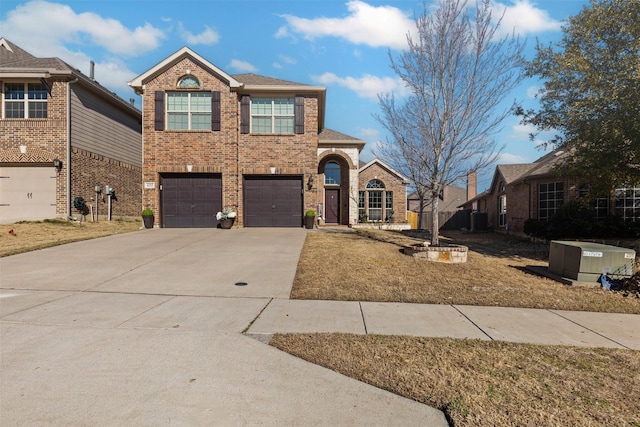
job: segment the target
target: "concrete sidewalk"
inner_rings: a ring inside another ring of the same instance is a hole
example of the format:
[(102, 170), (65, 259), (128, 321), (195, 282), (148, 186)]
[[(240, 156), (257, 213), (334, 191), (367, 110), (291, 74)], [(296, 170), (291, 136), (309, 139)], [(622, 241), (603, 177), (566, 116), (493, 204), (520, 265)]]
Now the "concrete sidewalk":
[(442, 337), (494, 340), (549, 345), (564, 345), (590, 347), (622, 348), (640, 350), (640, 315), (599, 313), (554, 310), (469, 306), (335, 301), (310, 301), (273, 299), (249, 328), (248, 333), (258, 335), (268, 335), (278, 333), (338, 332), (342, 333)]
[(361, 302), (288, 300), (296, 265), (306, 234), (304, 230), (160, 230), (140, 232), (66, 245), (0, 259), (0, 425), (288, 425), (447, 426), (446, 420), (440, 411), (359, 382), (281, 352), (262, 343), (278, 332), (337, 332), (503, 340), (517, 342), (640, 349), (640, 316), (632, 315), (489, 307)]

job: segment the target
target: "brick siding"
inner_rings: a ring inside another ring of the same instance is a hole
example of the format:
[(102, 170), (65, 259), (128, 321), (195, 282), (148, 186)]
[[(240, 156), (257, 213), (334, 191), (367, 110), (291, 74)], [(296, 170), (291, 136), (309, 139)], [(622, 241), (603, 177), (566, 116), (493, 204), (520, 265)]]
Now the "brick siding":
[[(305, 134), (300, 135), (280, 134), (261, 135), (257, 134), (240, 134), (240, 96), (224, 82), (190, 58), (183, 58), (163, 73), (145, 83), (143, 121), (143, 182), (155, 182), (155, 189), (143, 189), (143, 207), (154, 209), (157, 223), (160, 218), (160, 200), (159, 179), (161, 173), (176, 172), (187, 172), (187, 165), (192, 165), (192, 172), (216, 172), (222, 175), (222, 206), (235, 209), (238, 214), (236, 224), (242, 226), (244, 211), (242, 192), (242, 175), (271, 175), (271, 168), (276, 167), (276, 174), (302, 177), (305, 185), (304, 209), (315, 209), (317, 202), (317, 187), (307, 192), (306, 183), (310, 174), (317, 178), (317, 128), (318, 100), (314, 97), (305, 97)], [(200, 90), (221, 92), (221, 131), (156, 131), (154, 127), (154, 91), (171, 91), (176, 89), (178, 80), (188, 72), (200, 81)]]
[[(360, 171), (359, 176), (359, 191), (366, 191), (366, 186), (369, 181), (373, 179), (377, 179), (383, 182), (385, 186), (385, 191), (393, 191), (393, 203), (394, 217), (396, 221), (406, 221), (407, 217), (407, 212), (406, 207), (407, 201), (406, 186), (400, 178), (396, 175), (391, 173), (377, 163), (374, 163), (365, 169)], [(382, 204), (385, 208), (385, 201), (383, 198)], [(383, 220), (386, 215), (383, 208)]]

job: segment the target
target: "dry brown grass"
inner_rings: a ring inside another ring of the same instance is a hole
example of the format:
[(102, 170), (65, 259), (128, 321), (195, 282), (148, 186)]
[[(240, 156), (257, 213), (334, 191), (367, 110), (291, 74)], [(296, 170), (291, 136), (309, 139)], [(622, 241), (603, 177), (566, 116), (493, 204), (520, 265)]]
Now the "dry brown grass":
[(443, 410), (452, 426), (470, 426), (640, 426), (640, 351), (533, 345), (453, 339), (341, 334), (274, 335), (271, 345), (302, 358), (378, 387)]
[(53, 220), (22, 222), (0, 225), (0, 257), (16, 254), (77, 241), (90, 239), (139, 230), (141, 226), (141, 220), (118, 220), (80, 223), (61, 220)]
[[(270, 344), (304, 359), (389, 391), (443, 410), (452, 426), (640, 426), (640, 355), (639, 351), (532, 345), (489, 341), (414, 337), (336, 334), (276, 334)], [(547, 266), (548, 252), (547, 245), (538, 245), (512, 237), (494, 234), (474, 235), (451, 233), (445, 239), (469, 246), (468, 263), (459, 265), (439, 264), (409, 257), (401, 253), (401, 246), (418, 242), (401, 234), (381, 231), (361, 231), (357, 233), (309, 233), (301, 256), (292, 294), (293, 298), (484, 305), (630, 313), (640, 313), (640, 299), (595, 288), (571, 287), (531, 274), (523, 268), (528, 265)]]
[(547, 246), (534, 244), (517, 238), (493, 233), (480, 235), (453, 233), (444, 239), (469, 246), (468, 262), (463, 264), (442, 264), (406, 256), (401, 251), (401, 245), (420, 241), (395, 232), (377, 231), (357, 232), (359, 233), (309, 233), (300, 258), (291, 297), (299, 299), (349, 300), (519, 307), (605, 312), (640, 313), (640, 297), (605, 291), (598, 287), (574, 287), (532, 274), (524, 268), (528, 265), (546, 266), (548, 259)]

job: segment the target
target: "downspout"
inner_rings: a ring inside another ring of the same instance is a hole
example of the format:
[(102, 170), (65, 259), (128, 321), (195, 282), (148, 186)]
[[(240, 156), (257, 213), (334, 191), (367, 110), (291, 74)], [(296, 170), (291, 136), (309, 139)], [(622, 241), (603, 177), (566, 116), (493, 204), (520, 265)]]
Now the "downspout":
[(66, 154), (66, 163), (67, 169), (66, 180), (67, 192), (66, 215), (67, 219), (71, 217), (71, 147), (71, 137), (70, 133), (71, 129), (71, 85), (78, 82), (78, 78), (68, 82), (67, 89), (67, 121), (66, 125), (67, 129)]

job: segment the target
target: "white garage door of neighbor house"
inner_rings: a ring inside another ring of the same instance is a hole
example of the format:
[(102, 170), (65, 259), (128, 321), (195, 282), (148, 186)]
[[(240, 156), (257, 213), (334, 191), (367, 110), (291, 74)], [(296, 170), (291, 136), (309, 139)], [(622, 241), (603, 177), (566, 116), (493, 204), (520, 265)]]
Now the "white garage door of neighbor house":
[(39, 220), (56, 217), (56, 173), (54, 168), (50, 166), (42, 167), (15, 167), (0, 167), (0, 223), (7, 223), (25, 220)]

